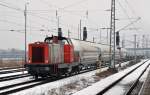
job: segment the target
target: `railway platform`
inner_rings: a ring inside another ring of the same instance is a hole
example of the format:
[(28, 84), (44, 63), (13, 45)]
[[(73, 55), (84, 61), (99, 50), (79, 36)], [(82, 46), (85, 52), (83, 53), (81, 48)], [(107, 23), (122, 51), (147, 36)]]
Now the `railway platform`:
[(147, 77), (146, 80), (147, 81), (145, 81), (141, 91), (139, 95), (150, 95), (150, 69)]

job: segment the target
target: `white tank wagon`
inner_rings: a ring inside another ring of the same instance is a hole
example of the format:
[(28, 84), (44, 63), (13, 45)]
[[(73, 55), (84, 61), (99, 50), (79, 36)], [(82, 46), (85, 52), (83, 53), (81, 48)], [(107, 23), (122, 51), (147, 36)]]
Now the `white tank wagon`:
[(92, 63), (96, 63), (98, 61), (99, 57), (101, 54), (101, 49), (100, 48), (93, 45), (94, 44), (96, 43), (86, 42), (88, 41), (83, 41), (72, 39), (71, 40), (71, 41), (74, 47), (74, 56), (78, 57), (74, 59), (80, 58), (79, 59), (79, 63), (85, 66)]
[[(102, 58), (100, 58), (102, 62), (105, 63), (110, 61), (110, 46), (105, 44), (100, 44), (87, 41), (83, 41), (72, 39), (71, 40), (72, 44), (73, 42), (75, 54), (78, 54), (80, 58), (80, 60), (81, 64), (84, 60), (85, 65), (86, 64), (91, 61), (94, 62), (99, 59), (100, 56)], [(127, 50), (125, 48), (121, 48), (120, 52), (117, 48), (115, 52), (116, 54), (115, 56), (117, 61), (119, 59), (122, 58), (120, 59), (125, 59), (127, 54)], [(112, 56), (113, 54), (113, 49), (111, 55)], [(93, 61), (94, 59), (95, 61)]]

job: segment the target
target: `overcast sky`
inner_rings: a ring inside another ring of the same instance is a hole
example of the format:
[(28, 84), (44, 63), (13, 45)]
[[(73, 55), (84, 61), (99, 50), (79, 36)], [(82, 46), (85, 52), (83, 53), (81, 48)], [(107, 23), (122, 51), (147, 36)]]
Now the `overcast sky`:
[[(100, 41), (99, 37), (100, 33), (97, 31), (100, 31), (100, 28), (106, 27), (110, 27), (110, 8), (111, 0), (0, 0), (0, 40), (1, 46), (0, 44), (0, 49), (6, 49), (11, 48), (24, 49), (24, 14), (23, 12), (25, 8), (25, 3), (28, 2), (27, 9), (27, 42), (30, 43), (36, 41), (43, 41), (45, 36), (47, 35), (51, 36), (53, 33), (53, 35), (57, 35), (57, 30), (56, 32), (57, 24), (56, 9), (57, 11), (57, 16), (59, 17), (60, 23), (60, 27), (62, 27), (63, 33), (64, 36), (68, 36), (68, 30), (71, 32), (70, 35), (73, 38), (78, 38), (78, 25), (81, 19), (82, 23), (82, 27), (87, 25), (88, 31), (88, 40), (93, 40), (93, 36), (98, 43)], [(134, 21), (139, 17), (141, 17), (141, 20), (134, 24), (124, 30), (120, 31), (120, 34), (122, 38), (133, 41), (133, 35), (137, 33), (138, 39), (142, 44), (142, 35), (145, 35), (144, 34), (148, 36), (150, 34), (149, 29), (150, 31), (150, 15), (149, 10), (150, 8), (149, 3), (150, 5), (150, 0), (116, 0), (116, 18), (118, 19), (116, 22), (116, 30), (118, 30)], [(101, 41), (106, 44), (106, 30), (101, 30), (102, 32), (102, 36)], [(130, 43), (127, 43), (127, 46), (134, 46)], [(137, 30), (139, 31), (132, 30), (128, 30), (130, 29), (134, 29), (135, 28), (139, 29)], [(88, 10), (88, 14), (87, 16), (87, 12)], [(40, 31), (43, 30), (45, 31)]]

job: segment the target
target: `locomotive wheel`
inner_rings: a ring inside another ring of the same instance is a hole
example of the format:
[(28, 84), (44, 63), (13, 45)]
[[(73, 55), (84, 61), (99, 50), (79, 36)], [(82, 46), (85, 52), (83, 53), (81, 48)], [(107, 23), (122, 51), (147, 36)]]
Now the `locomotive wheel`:
[(70, 73), (66, 73), (65, 76), (68, 77), (72, 75)]
[(80, 72), (80, 67), (78, 66), (77, 65), (76, 74), (79, 74)]
[(62, 73), (61, 75), (61, 73), (57, 73), (56, 76), (57, 78), (61, 78)]
[(34, 76), (35, 80), (38, 80), (38, 75), (36, 75)]
[(43, 78), (43, 79), (49, 77), (45, 75), (40, 76)]

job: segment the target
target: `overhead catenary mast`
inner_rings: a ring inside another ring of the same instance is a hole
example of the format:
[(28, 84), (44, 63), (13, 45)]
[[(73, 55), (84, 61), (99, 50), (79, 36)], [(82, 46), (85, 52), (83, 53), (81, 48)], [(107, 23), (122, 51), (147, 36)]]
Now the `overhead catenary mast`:
[(26, 57), (27, 50), (26, 45), (27, 45), (27, 41), (26, 37), (27, 33), (26, 34), (27, 30), (26, 32), (27, 28), (27, 2), (25, 5), (24, 15), (25, 19), (25, 61), (24, 61), (26, 65), (26, 63), (27, 57), (26, 59), (27, 55)]
[[(112, 0), (111, 3), (111, 16), (110, 29), (111, 27), (110, 32), (110, 68), (115, 68), (115, 0)], [(113, 47), (113, 53), (112, 50), (112, 45)]]
[(136, 61), (136, 53), (137, 43), (136, 39), (137, 41), (137, 35), (135, 33), (134, 38), (134, 51), (135, 63)]
[(82, 22), (80, 18), (80, 22), (79, 26), (80, 34), (79, 32), (80, 36), (80, 40), (82, 40), (81, 36), (82, 28), (81, 30), (82, 26)]

